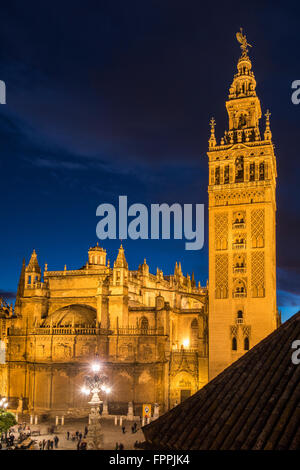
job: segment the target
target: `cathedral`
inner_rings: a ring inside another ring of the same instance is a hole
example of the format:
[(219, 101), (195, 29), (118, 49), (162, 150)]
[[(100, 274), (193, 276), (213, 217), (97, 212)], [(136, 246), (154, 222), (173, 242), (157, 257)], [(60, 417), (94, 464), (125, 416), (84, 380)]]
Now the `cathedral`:
[(279, 325), (276, 301), (276, 161), (270, 126), (270, 113), (266, 111), (264, 132), (260, 130), (261, 108), (245, 36), (238, 32), (237, 38), (241, 44), (241, 54), (226, 103), (228, 115), (228, 128), (218, 143), (215, 134), (215, 119), (210, 121), (211, 131), (208, 150), (209, 244), (209, 281), (205, 287), (196, 284), (194, 276), (183, 275), (180, 263), (176, 263), (173, 274), (166, 275), (158, 268), (156, 274), (151, 274), (145, 259), (136, 271), (129, 269), (122, 244), (112, 267), (106, 257), (106, 250), (97, 245), (89, 249), (87, 262), (83, 267), (73, 270), (50, 271), (46, 264), (43, 273), (34, 250), (28, 264), (23, 263), (14, 309), (3, 301), (0, 307), (0, 340), (4, 346), (5, 360), (0, 366), (0, 395), (9, 397), (10, 408), (32, 413), (67, 414), (76, 416), (87, 415), (87, 399), (79, 392), (91, 362), (97, 357), (101, 362), (112, 389), (107, 404), (109, 414), (127, 414), (128, 403), (133, 403), (135, 415), (140, 415), (143, 404), (159, 405), (161, 412), (168, 410), (194, 393), (269, 334)]

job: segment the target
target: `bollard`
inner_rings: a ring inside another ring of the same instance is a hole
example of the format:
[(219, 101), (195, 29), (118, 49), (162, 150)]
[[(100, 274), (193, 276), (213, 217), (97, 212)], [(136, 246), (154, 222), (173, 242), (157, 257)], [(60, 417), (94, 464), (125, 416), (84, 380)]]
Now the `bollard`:
[(56, 416), (55, 419), (55, 425), (57, 426), (59, 423), (59, 416)]
[(115, 416), (114, 421), (115, 426), (117, 426), (118, 418), (119, 417)]

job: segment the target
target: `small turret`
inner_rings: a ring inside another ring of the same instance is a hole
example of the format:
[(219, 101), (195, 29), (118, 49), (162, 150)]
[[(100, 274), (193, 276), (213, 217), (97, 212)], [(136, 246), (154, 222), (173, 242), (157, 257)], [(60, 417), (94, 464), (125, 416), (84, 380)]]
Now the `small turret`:
[(89, 267), (93, 267), (104, 266), (106, 265), (106, 250), (99, 246), (98, 242), (97, 241), (97, 245), (93, 247), (90, 247), (89, 251), (88, 252), (88, 259)]
[(37, 283), (41, 281), (41, 269), (38, 263), (36, 251), (34, 250), (33, 250), (29, 263), (25, 270), (25, 287), (29, 286), (33, 286)]
[(192, 272), (192, 276), (191, 281), (192, 288), (195, 288), (196, 286), (195, 278), (194, 273), (195, 272)]
[(141, 271), (144, 276), (148, 276), (149, 274), (149, 267), (146, 261), (146, 259), (144, 259), (144, 261), (142, 265), (141, 266)]
[(117, 257), (114, 263), (113, 272), (113, 281), (114, 285), (121, 285), (128, 282), (128, 264), (126, 260), (123, 246), (121, 243)]
[(116, 260), (114, 264), (114, 267), (123, 268), (128, 269), (128, 264), (125, 257), (124, 249), (121, 243), (119, 250)]

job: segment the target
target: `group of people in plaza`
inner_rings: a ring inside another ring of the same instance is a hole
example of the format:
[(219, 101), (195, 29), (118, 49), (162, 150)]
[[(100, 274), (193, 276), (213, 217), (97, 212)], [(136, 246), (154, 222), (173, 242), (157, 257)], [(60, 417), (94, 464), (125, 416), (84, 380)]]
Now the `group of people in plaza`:
[[(24, 444), (31, 436), (31, 430), (30, 426), (26, 425), (26, 423), (25, 423), (11, 427), (8, 433), (2, 433), (0, 443), (0, 450), (5, 449), (3, 448), (10, 449), (16, 449), (24, 447), (26, 445)], [(29, 442), (26, 443), (29, 444)]]
[(39, 449), (42, 450), (53, 450), (54, 448), (57, 449), (58, 447), (58, 445), (59, 439), (57, 435), (55, 435), (54, 439), (44, 439), (41, 441), (39, 441)]
[[(137, 431), (137, 424), (135, 421), (134, 423), (131, 427), (131, 430), (132, 434), (136, 433)], [(122, 433), (125, 434), (126, 432), (126, 428), (124, 424), (122, 427)]]
[(86, 450), (87, 448), (87, 442), (83, 439), (85, 439), (88, 433), (88, 428), (89, 427), (85, 426), (84, 433), (77, 431), (76, 432), (71, 434), (69, 431), (67, 431), (66, 436), (67, 436), (67, 440), (72, 440), (73, 442), (77, 441), (77, 450)]
[[(27, 449), (44, 450), (48, 451), (60, 449), (71, 448), (79, 450), (86, 450), (88, 447), (87, 437), (88, 433), (88, 427), (86, 424), (83, 430), (66, 429), (64, 434), (63, 434), (58, 437), (58, 428), (52, 424), (48, 425), (45, 424), (45, 429), (41, 433), (41, 427), (31, 426), (25, 423), (14, 425), (7, 433), (0, 435), (0, 450), (8, 450)], [(139, 430), (137, 423), (126, 423), (130, 425), (129, 429), (123, 424), (120, 430), (123, 435), (131, 430), (131, 434), (135, 434)], [(125, 450), (124, 441), (122, 442), (116, 442), (115, 449), (119, 451)], [(136, 441), (133, 448), (139, 448), (140, 442)], [(36, 439), (35, 436), (41, 436), (43, 433), (43, 438)], [(128, 439), (124, 437), (126, 445)], [(66, 444), (69, 440), (70, 444)]]

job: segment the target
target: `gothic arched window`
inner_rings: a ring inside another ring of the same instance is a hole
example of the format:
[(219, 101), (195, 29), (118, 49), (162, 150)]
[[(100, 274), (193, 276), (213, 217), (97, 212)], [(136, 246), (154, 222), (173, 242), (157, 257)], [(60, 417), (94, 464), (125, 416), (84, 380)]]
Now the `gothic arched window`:
[(232, 340), (232, 350), (235, 351), (237, 350), (237, 341), (236, 337), (233, 337)]
[(250, 338), (246, 337), (244, 339), (244, 350), (249, 350), (249, 339)]
[(191, 347), (196, 349), (198, 345), (198, 337), (199, 327), (197, 319), (195, 317), (191, 323)]
[(148, 329), (149, 325), (148, 319), (146, 317), (142, 317), (141, 320), (141, 324), (140, 322), (142, 333), (146, 333)]

